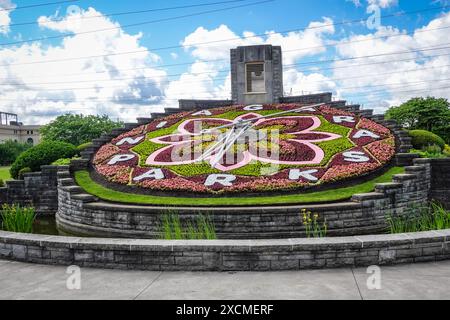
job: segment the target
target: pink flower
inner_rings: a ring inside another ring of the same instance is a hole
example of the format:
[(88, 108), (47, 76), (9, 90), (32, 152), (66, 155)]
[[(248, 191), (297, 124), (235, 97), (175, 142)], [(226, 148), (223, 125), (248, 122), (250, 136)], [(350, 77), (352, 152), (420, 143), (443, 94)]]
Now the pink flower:
[(389, 136), (391, 135), (391, 131), (387, 128), (371, 120), (364, 118), (358, 123), (358, 128), (363, 129), (365, 129), (378, 134), (382, 136)]
[[(336, 134), (314, 131), (322, 125), (320, 119), (315, 116), (290, 116), (266, 119), (255, 119), (253, 126), (259, 130), (276, 125), (284, 127), (280, 130), (280, 138), (285, 142), (284, 146), (287, 150), (286, 143), (291, 145), (290, 152), (295, 148), (297, 156), (290, 159), (281, 159), (272, 157), (271, 154), (264, 154), (255, 148), (247, 148), (235, 154), (232, 165), (221, 163), (213, 163), (216, 154), (220, 148), (215, 149), (208, 157), (201, 158), (202, 152), (191, 152), (188, 159), (174, 160), (174, 155), (180, 155), (181, 150), (190, 150), (201, 145), (204, 138), (200, 129), (207, 127), (216, 127), (233, 124), (238, 122), (261, 117), (258, 113), (249, 113), (231, 120), (218, 118), (213, 119), (207, 118), (189, 119), (180, 124), (178, 128), (178, 133), (157, 138), (150, 140), (155, 143), (164, 144), (168, 146), (158, 150), (149, 156), (146, 162), (147, 165), (152, 166), (186, 165), (203, 161), (209, 161), (212, 166), (221, 171), (229, 171), (243, 167), (253, 161), (283, 165), (303, 165), (320, 164), (324, 157), (324, 151), (313, 143), (334, 140), (342, 137)], [(222, 134), (217, 130), (209, 133), (211, 141), (217, 142)]]
[(322, 181), (326, 182), (335, 181), (363, 174), (364, 173), (376, 169), (380, 165), (372, 161), (372, 163), (354, 163), (346, 165), (336, 165), (332, 167), (326, 172), (322, 178)]
[(94, 164), (98, 164), (102, 163), (111, 157), (119, 153), (120, 149), (116, 146), (110, 143), (102, 146), (97, 152), (94, 158), (93, 162)]
[(382, 141), (377, 141), (367, 146), (368, 151), (377, 159), (383, 164), (384, 164), (391, 160), (392, 158), (395, 154), (395, 143), (394, 138), (390, 138)]

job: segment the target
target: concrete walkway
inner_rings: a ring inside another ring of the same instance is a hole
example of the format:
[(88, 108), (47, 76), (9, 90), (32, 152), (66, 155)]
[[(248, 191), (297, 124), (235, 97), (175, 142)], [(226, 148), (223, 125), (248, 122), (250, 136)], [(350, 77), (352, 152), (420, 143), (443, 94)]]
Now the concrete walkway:
[(370, 275), (366, 273), (367, 269), (344, 269), (289, 272), (213, 273), (122, 271), (115, 270), (81, 269), (81, 290), (67, 290), (67, 280), (70, 275), (66, 273), (66, 267), (27, 264), (0, 260), (0, 299), (163, 299), (270, 299), (419, 299), (450, 299), (450, 261), (445, 262), (387, 267), (381, 267), (381, 290), (368, 290), (367, 280)]

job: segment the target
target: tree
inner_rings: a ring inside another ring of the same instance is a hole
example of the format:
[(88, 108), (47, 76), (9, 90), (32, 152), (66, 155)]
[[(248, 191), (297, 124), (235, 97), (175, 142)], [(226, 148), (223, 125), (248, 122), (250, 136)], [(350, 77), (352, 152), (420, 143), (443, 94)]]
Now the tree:
[(104, 133), (108, 133), (115, 128), (121, 127), (123, 123), (113, 121), (107, 116), (97, 116), (89, 115), (89, 116), (69, 114), (65, 114), (56, 118), (55, 120), (41, 129), (41, 134), (44, 141), (60, 141), (69, 143), (77, 146), (81, 144), (89, 142), (94, 139), (99, 138)]
[(413, 98), (399, 106), (393, 107), (387, 111), (386, 118), (395, 120), (404, 127), (411, 130), (426, 130), (434, 133), (440, 136), (448, 143), (450, 142), (450, 105), (447, 99), (430, 97), (424, 98)]
[(11, 165), (17, 158), (19, 155), (27, 150), (32, 147), (32, 145), (27, 143), (22, 143), (10, 140), (9, 140), (4, 143), (0, 144), (0, 165), (5, 166)]

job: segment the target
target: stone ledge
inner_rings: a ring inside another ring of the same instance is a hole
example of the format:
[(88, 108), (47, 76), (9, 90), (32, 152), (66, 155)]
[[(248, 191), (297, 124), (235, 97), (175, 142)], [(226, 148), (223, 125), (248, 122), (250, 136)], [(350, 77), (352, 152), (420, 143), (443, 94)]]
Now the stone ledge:
[(132, 239), (109, 239), (49, 236), (22, 234), (0, 231), (0, 258), (19, 261), (64, 265), (78, 265), (82, 267), (117, 268), (123, 269), (191, 271), (200, 270), (217, 271), (240, 270), (244, 271), (257, 270), (292, 270), (314, 268), (335, 268), (339, 267), (396, 264), (408, 262), (419, 262), (426, 259), (431, 261), (449, 259), (450, 254), (447, 242), (450, 236), (450, 230), (415, 233), (387, 235), (308, 239), (242, 240), (212, 240), (176, 241)]

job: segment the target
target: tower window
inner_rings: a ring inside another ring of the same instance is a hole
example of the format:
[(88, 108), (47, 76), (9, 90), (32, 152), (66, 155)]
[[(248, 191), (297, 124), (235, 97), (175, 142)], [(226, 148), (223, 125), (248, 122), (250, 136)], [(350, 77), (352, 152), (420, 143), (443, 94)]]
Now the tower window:
[(263, 93), (266, 91), (265, 86), (265, 80), (264, 63), (250, 63), (246, 65), (246, 89), (247, 93)]

